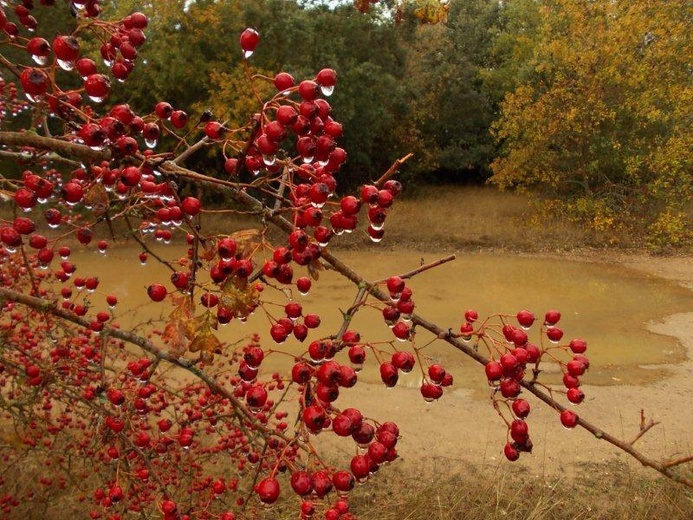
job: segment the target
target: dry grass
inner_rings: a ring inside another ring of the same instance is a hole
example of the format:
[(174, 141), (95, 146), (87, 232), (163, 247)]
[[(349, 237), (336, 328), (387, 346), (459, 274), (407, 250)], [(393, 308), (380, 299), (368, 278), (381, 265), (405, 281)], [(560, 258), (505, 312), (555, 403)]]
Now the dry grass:
[[(676, 520), (690, 520), (693, 516), (693, 491), (665, 480), (633, 475), (624, 464), (585, 464), (570, 476), (560, 479), (546, 480), (510, 464), (502, 464), (494, 469), (482, 469), (469, 465), (459, 469), (457, 474), (443, 477), (453, 466), (454, 461), (439, 459), (422, 468), (419, 474), (408, 475), (398, 472), (397, 464), (384, 468), (367, 483), (351, 492), (349, 500), (351, 511), (361, 520)], [(48, 488), (13, 511), (13, 518), (52, 520), (64, 518), (67, 511), (74, 517), (84, 517), (92, 506), (90, 498), (83, 502), (78, 499), (80, 482), (71, 482), (64, 491)], [(248, 510), (245, 516), (238, 510), (238, 518), (269, 520), (296, 520), (300, 501), (285, 485), (282, 502), (269, 509)], [(24, 489), (41, 472), (40, 467), (30, 464), (27, 472), (17, 467), (5, 468), (6, 491)], [(337, 497), (332, 494), (324, 503), (318, 502), (319, 507), (329, 507)], [(87, 498), (92, 493), (85, 491)]]
[[(466, 519), (583, 520), (688, 520), (693, 517), (693, 493), (682, 486), (665, 481), (634, 477), (626, 470), (619, 472), (612, 463), (608, 468), (595, 464), (581, 469), (575, 478), (550, 481), (515, 471), (514, 467), (507, 465), (494, 472), (467, 467), (458, 475), (441, 479), (430, 477), (423, 482), (415, 477), (406, 481), (393, 477), (379, 476), (374, 486), (357, 493), (351, 504), (362, 520), (458, 520)], [(396, 468), (388, 468), (390, 474), (396, 473)], [(450, 467), (448, 461), (439, 467)]]
[(424, 189), (418, 197), (398, 201), (386, 224), (388, 239), (393, 243), (412, 241), (449, 248), (464, 249), (495, 248), (528, 251), (562, 251), (582, 247), (599, 245), (599, 239), (576, 224), (555, 218), (539, 217), (529, 198), (520, 194), (500, 191), (487, 187), (438, 186)]

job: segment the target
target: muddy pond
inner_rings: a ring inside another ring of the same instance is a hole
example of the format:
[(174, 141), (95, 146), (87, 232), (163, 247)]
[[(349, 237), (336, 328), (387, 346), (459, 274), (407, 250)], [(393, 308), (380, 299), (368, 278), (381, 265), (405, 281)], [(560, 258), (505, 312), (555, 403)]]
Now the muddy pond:
[[(686, 354), (675, 338), (650, 332), (647, 327), (674, 313), (693, 312), (693, 292), (673, 282), (645, 275), (616, 264), (536, 257), (508, 254), (462, 253), (455, 260), (420, 274), (410, 281), (418, 314), (444, 327), (457, 331), (467, 308), (475, 308), (481, 317), (494, 313), (513, 313), (526, 308), (541, 316), (550, 308), (562, 312), (561, 326), (567, 340), (577, 336), (586, 339), (592, 366), (584, 381), (589, 384), (644, 384), (662, 378), (666, 372), (664, 365), (682, 361)], [(99, 294), (115, 293), (122, 303), (116, 310), (116, 318), (122, 327), (166, 317), (171, 308), (163, 304), (150, 304), (145, 290), (150, 283), (161, 282), (170, 287), (170, 271), (153, 261), (142, 266), (138, 258), (139, 250), (132, 245), (111, 248), (106, 255), (85, 250), (72, 253), (80, 276), (99, 275)], [(318, 313), (323, 323), (301, 344), (292, 338), (275, 349), (292, 354), (303, 353), (311, 340), (337, 333), (342, 320), (341, 311), (350, 307), (357, 291), (354, 285), (334, 271), (324, 270), (309, 294), (302, 297), (294, 288), (293, 297), (303, 305), (304, 313)], [(374, 281), (405, 272), (448, 255), (432, 251), (342, 251), (338, 256), (368, 280)], [(483, 368), (438, 340), (425, 349), (425, 355), (442, 364), (454, 375), (456, 386), (472, 388), (484, 383)], [(269, 325), (265, 313), (259, 310), (244, 323), (235, 320), (219, 329), (218, 338), (232, 345), (255, 331), (261, 333), (264, 346), (270, 346)], [(394, 337), (377, 310), (365, 308), (356, 314), (350, 326), (371, 342), (391, 341)], [(288, 356), (277, 353), (267, 359), (264, 370), (287, 369)], [(155, 251), (169, 259), (184, 255), (182, 247), (170, 245), (157, 247)], [(358, 378), (372, 382), (379, 381), (376, 363), (368, 363)], [(284, 304), (286, 295), (268, 286), (263, 293), (263, 300)], [(421, 376), (413, 373), (400, 379), (399, 385), (417, 386)], [(433, 339), (426, 331), (420, 331), (416, 339), (419, 346)], [(269, 304), (264, 307), (276, 317), (283, 316), (280, 305)], [(98, 311), (106, 303), (97, 294), (90, 297)], [(536, 339), (536, 331), (530, 331), (530, 339)], [(297, 276), (305, 273), (298, 267)]]

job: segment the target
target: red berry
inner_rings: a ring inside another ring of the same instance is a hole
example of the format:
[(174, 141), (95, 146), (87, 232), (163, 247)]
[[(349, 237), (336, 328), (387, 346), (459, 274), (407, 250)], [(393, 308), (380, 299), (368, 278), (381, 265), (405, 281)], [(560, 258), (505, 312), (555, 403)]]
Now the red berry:
[(500, 387), (501, 395), (506, 398), (512, 398), (516, 397), (520, 394), (521, 390), (521, 385), (514, 379), (510, 378), (506, 378), (501, 380)]
[(510, 434), (513, 440), (519, 444), (523, 444), (529, 438), (528, 431), (528, 427), (527, 423), (523, 420), (519, 419), (514, 419), (510, 426)]
[(48, 77), (41, 69), (27, 68), (22, 71), (20, 77), (20, 81), (27, 95), (34, 97), (42, 95), (46, 93), (48, 86)]
[(429, 365), (428, 374), (430, 378), (433, 382), (438, 383), (442, 382), (445, 376), (446, 372), (442, 366), (438, 364)]
[(320, 70), (316, 76), (316, 82), (321, 86), (328, 87), (332, 87), (336, 84), (336, 80), (337, 76), (335, 70), (328, 68)]
[(251, 28), (247, 28), (241, 33), (240, 40), (240, 45), (244, 53), (244, 57), (248, 58), (253, 52), (259, 43), (260, 37), (259, 33), (255, 29)]
[(70, 181), (64, 185), (61, 191), (61, 193), (65, 201), (70, 204), (75, 204), (81, 201), (84, 194), (84, 191), (82, 187), (78, 182), (74, 181)]
[[(27, 42), (26, 47), (27, 51), (34, 57), (44, 58), (50, 54), (51, 50), (50, 44), (44, 38), (38, 37), (34, 37)], [(46, 63), (44, 59), (41, 63), (42, 64)]]
[(292, 381), (301, 385), (308, 382), (313, 375), (313, 371), (307, 363), (300, 362), (295, 364), (291, 370), (291, 377)]
[(355, 479), (353, 475), (348, 471), (343, 470), (337, 472), (333, 475), (332, 480), (335, 488), (339, 491), (345, 493), (353, 489), (355, 484)]
[(292, 474), (290, 480), (290, 484), (295, 493), (296, 493), (300, 496), (305, 496), (310, 494), (313, 490), (313, 481), (312, 477), (308, 472), (304, 471), (297, 471)]
[(465, 312), (465, 320), (470, 323), (474, 323), (478, 318), (478, 314), (476, 310), (472, 309), (470, 309)]
[(556, 327), (552, 327), (548, 329), (547, 328), (546, 332), (548, 339), (552, 342), (556, 343), (560, 341), (563, 336), (563, 332), (560, 328)]
[(274, 83), (275, 86), (279, 92), (283, 92), (293, 87), (295, 84), (294, 77), (290, 74), (285, 72), (281, 72), (276, 75), (275, 74)]
[(293, 106), (287, 105), (283, 105), (278, 108), (276, 114), (276, 120), (280, 123), (285, 126), (292, 126), (297, 122), (298, 118), (298, 114), (296, 110)]
[(574, 339), (569, 342), (569, 347), (573, 353), (577, 354), (581, 354), (585, 352), (587, 348), (587, 344), (584, 340), (580, 339)]
[(162, 301), (166, 297), (167, 293), (166, 287), (161, 284), (156, 283), (149, 286), (147, 290), (148, 295), (153, 301), (158, 302)]
[(423, 383), (420, 388), (420, 391), (425, 401), (430, 402), (438, 399), (443, 395), (443, 390), (441, 386), (436, 384), (427, 383)]
[(164, 500), (162, 503), (161, 507), (162, 511), (165, 515), (172, 515), (176, 513), (177, 509), (177, 503), (172, 500)]
[(514, 461), (518, 460), (519, 456), (519, 452), (516, 447), (512, 444), (511, 443), (507, 443), (504, 448), (504, 454), (509, 461)]
[(24, 188), (20, 188), (15, 192), (14, 199), (17, 205), (22, 208), (27, 210), (32, 208), (36, 205), (37, 201), (37, 197), (33, 190)]
[(350, 195), (342, 198), (340, 202), (340, 206), (343, 213), (347, 215), (354, 215), (358, 213), (362, 202), (355, 197)]
[(180, 129), (186, 126), (188, 122), (188, 116), (186, 112), (182, 110), (174, 110), (171, 114), (170, 119), (171, 123), (175, 128)]
[(379, 190), (376, 186), (372, 185), (365, 185), (361, 191), (361, 198), (364, 203), (369, 204), (375, 204), (377, 201)]
[(535, 320), (534, 314), (527, 310), (523, 310), (518, 312), (516, 317), (517, 317), (518, 322), (522, 327), (527, 328), (531, 327)]
[(489, 361), (485, 367), (485, 371), (488, 381), (495, 381), (500, 380), (503, 375), (503, 367), (500, 362), (494, 361)]
[(570, 410), (564, 410), (560, 415), (560, 420), (564, 427), (570, 429), (574, 428), (577, 424), (579, 420), (578, 415)]
[(220, 123), (216, 121), (210, 121), (205, 125), (204, 130), (205, 133), (208, 138), (215, 140), (221, 137), (225, 130), (224, 126)]
[(405, 286), (404, 280), (398, 276), (391, 276), (386, 282), (388, 290), (391, 296), (398, 298)]
[(415, 359), (412, 353), (407, 351), (396, 351), (392, 356), (392, 364), (398, 369), (405, 373), (410, 372), (413, 368), (415, 363)]
[(584, 392), (578, 388), (569, 388), (566, 393), (567, 398), (571, 403), (575, 404), (579, 404), (584, 400), (585, 396)]
[(576, 388), (580, 386), (580, 382), (578, 378), (567, 373), (563, 375), (563, 383), (566, 388)]
[(93, 74), (88, 76), (84, 82), (84, 87), (87, 94), (93, 101), (98, 102), (102, 101), (109, 95), (111, 86), (110, 81), (107, 76), (100, 74)]
[(349, 348), (348, 355), (352, 363), (359, 366), (363, 364), (365, 360), (366, 354), (365, 350), (362, 346), (358, 345), (354, 345)]
[(321, 321), (319, 316), (316, 314), (309, 314), (304, 317), (304, 323), (307, 327), (312, 329), (316, 328), (320, 325)]
[(173, 112), (172, 106), (168, 103), (163, 101), (158, 103), (155, 107), (155, 112), (157, 116), (161, 119), (166, 119), (170, 118)]
[(327, 472), (322, 470), (316, 472), (312, 474), (313, 480), (313, 486), (315, 495), (319, 498), (323, 497), (331, 491), (333, 486), (332, 481), (329, 476)]
[(196, 216), (200, 212), (201, 208), (201, 203), (197, 198), (193, 197), (186, 197), (181, 204), (181, 210), (187, 215), (192, 216)]
[(72, 36), (58, 35), (53, 42), (53, 49), (56, 56), (59, 60), (66, 62), (72, 62), (78, 58), (80, 49), (79, 40)]
[(267, 401), (268, 395), (267, 390), (262, 386), (256, 385), (249, 389), (246, 395), (246, 401), (249, 407), (257, 409), (263, 407)]
[(380, 365), (380, 374), (382, 382), (388, 387), (394, 387), (397, 383), (399, 377), (397, 368), (393, 364), (389, 362), (385, 362)]
[(278, 480), (273, 477), (266, 477), (256, 485), (255, 490), (259, 497), (261, 502), (265, 504), (273, 504), (279, 498), (280, 492), (280, 488)]
[(97, 68), (95, 62), (88, 58), (81, 58), (76, 62), (75, 67), (80, 75), (83, 79), (97, 72)]
[(520, 418), (524, 418), (528, 416), (530, 412), (530, 405), (526, 400), (522, 399), (516, 399), (512, 404), (512, 408), (515, 415)]
[(584, 374), (586, 368), (584, 364), (579, 360), (574, 359), (567, 363), (566, 368), (568, 372), (571, 376), (578, 377)]
[(409, 326), (405, 323), (400, 321), (394, 325), (392, 329), (393, 333), (399, 340), (404, 341), (408, 340), (410, 336), (410, 330)]
[(353, 422), (349, 416), (344, 414), (338, 414), (332, 422), (332, 429), (338, 436), (345, 437), (352, 435), (354, 428)]
[(298, 93), (300, 97), (304, 100), (309, 101), (315, 100), (318, 96), (319, 90), (318, 84), (316, 82), (308, 80), (304, 80), (299, 84), (298, 89)]
[(357, 455), (352, 458), (350, 465), (351, 470), (354, 476), (358, 480), (364, 480), (369, 476), (371, 467), (371, 463), (370, 458), (366, 455)]
[(555, 325), (559, 321), (561, 317), (561, 313), (559, 311), (555, 310), (550, 310), (546, 312), (545, 317), (545, 324), (549, 326), (551, 326)]
[(302, 418), (306, 426), (311, 432), (316, 433), (322, 430), (327, 425), (329, 420), (322, 407), (314, 404), (303, 409)]

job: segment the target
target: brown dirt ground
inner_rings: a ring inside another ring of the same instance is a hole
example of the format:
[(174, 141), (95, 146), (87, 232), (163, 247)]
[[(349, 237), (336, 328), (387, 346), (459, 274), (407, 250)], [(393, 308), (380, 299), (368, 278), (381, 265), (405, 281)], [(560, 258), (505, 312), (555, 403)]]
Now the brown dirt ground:
[[(386, 391), (379, 385), (359, 384), (340, 398), (340, 406), (357, 405), (372, 418), (396, 421), (403, 435), (397, 449), (401, 455), (398, 473), (416, 479), (418, 484), (426, 484), (446, 473), (463, 473), (466, 466), (495, 471), (509, 466), (502, 453), (506, 438), (505, 426), (490, 404), (488, 391), (484, 389), (459, 389), (446, 393), (440, 401), (430, 404), (423, 402), (416, 389), (400, 387)], [(693, 307), (690, 312), (669, 316), (661, 323), (650, 323), (651, 331), (676, 337), (688, 353), (688, 359), (680, 364), (667, 365), (668, 377), (655, 383), (639, 386), (612, 385), (608, 386), (583, 386), (587, 399), (575, 410), (580, 416), (622, 439), (632, 440), (639, 431), (642, 410), (647, 421), (651, 419), (660, 423), (638, 440), (635, 447), (657, 461), (693, 454), (693, 417), (691, 406), (693, 399)], [(532, 412), (528, 419), (535, 450), (531, 455), (524, 454), (511, 466), (524, 474), (547, 478), (571, 478), (598, 465), (608, 474), (609, 470), (659, 475), (615, 447), (579, 428), (569, 431), (560, 426), (557, 413), (530, 397)], [(693, 257), (657, 257), (619, 253), (595, 254), (584, 252), (576, 258), (588, 261), (618, 262), (626, 268), (637, 269), (648, 275), (669, 279), (693, 290)], [(572, 252), (570, 259), (575, 261), (576, 255)]]

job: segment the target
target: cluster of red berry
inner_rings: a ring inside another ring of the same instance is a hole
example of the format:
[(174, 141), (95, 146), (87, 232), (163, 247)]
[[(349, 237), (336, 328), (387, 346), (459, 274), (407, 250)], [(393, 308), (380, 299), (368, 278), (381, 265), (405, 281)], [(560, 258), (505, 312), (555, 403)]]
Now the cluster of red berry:
[[(563, 380), (568, 401), (573, 404), (582, 403), (585, 394), (578, 388), (580, 384), (579, 378), (589, 367), (589, 360), (584, 354), (587, 347), (585, 340), (575, 338), (566, 345), (559, 344), (564, 333), (557, 325), (561, 316), (555, 309), (546, 312), (542, 326), (539, 346), (531, 341), (527, 332), (535, 322), (535, 314), (526, 310), (519, 311), (515, 317), (519, 326), (506, 322), (507, 316), (498, 316), (502, 321), (500, 328), (488, 320), (475, 327), (479, 314), (474, 310), (468, 310), (465, 314), (465, 321), (460, 328), (460, 337), (466, 341), (476, 338), (477, 343), (486, 346), (491, 358), (485, 365), (485, 373), (493, 392), (494, 406), (508, 426), (509, 439), (504, 449), (505, 456), (512, 461), (517, 460), (521, 452), (531, 452), (533, 444), (529, 436), (529, 430), (525, 419), (530, 413), (530, 404), (520, 396), (524, 385), (539, 385), (540, 364), (547, 359), (559, 364), (563, 371)], [(574, 428), (579, 420), (577, 414), (567, 408), (560, 412), (561, 423), (567, 428)], [(570, 361), (565, 362), (560, 359), (559, 352), (572, 354)], [(527, 377), (528, 366), (532, 368), (531, 377)], [(510, 419), (506, 418), (504, 410), (510, 412)], [(550, 343), (545, 345), (544, 338)]]

